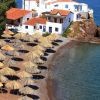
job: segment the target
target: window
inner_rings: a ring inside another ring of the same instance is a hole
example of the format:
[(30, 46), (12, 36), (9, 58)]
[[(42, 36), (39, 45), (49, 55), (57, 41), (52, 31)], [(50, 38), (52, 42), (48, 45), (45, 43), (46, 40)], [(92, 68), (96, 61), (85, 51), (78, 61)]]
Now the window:
[(68, 8), (68, 5), (65, 5), (65, 8)]
[(54, 22), (57, 23), (57, 18), (54, 18)]
[(46, 30), (46, 26), (43, 26), (43, 32), (47, 31)]
[(25, 29), (28, 29), (28, 26), (25, 26)]
[(26, 19), (29, 20), (29, 18)]
[(51, 19), (51, 17), (48, 17), (49, 22)]
[(55, 5), (54, 6), (54, 7), (58, 7), (58, 4), (57, 4)]
[(52, 27), (49, 27), (49, 32), (52, 33)]
[(55, 28), (55, 31), (58, 32), (58, 28)]
[(36, 26), (34, 26), (34, 29), (36, 29)]
[(40, 24), (40, 29), (42, 29), (42, 26)]
[(63, 23), (63, 19), (60, 19), (60, 23)]
[(69, 22), (71, 22), (71, 19), (69, 17)]

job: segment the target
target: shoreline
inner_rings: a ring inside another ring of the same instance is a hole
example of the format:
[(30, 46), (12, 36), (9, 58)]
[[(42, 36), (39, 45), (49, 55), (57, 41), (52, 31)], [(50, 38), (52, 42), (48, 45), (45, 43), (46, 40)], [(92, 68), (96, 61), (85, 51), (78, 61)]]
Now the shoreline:
[[(62, 38), (62, 41), (64, 42), (60, 43), (59, 42), (59, 46), (54, 47), (54, 49), (56, 52), (52, 54), (49, 54), (48, 59), (46, 63), (46, 65), (48, 69), (47, 75), (48, 75), (47, 79), (46, 80), (46, 86), (47, 90), (48, 94), (47, 92), (48, 96), (48, 100), (56, 100), (55, 97), (54, 89), (53, 84), (53, 79), (51, 79), (51, 74), (50, 76), (53, 65), (53, 61), (55, 55), (57, 55), (55, 54), (59, 52), (59, 50), (68, 44), (73, 40), (69, 38)], [(46, 100), (47, 100), (47, 99), (46, 98)]]

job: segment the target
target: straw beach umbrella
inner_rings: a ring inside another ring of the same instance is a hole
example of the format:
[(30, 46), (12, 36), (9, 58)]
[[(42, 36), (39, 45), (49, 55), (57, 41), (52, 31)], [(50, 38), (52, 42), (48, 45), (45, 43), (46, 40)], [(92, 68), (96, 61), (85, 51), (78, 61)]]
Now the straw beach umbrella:
[(16, 74), (14, 70), (8, 67), (6, 67), (0, 70), (0, 74), (5, 75), (15, 75)]
[(30, 61), (31, 60), (32, 61), (37, 58), (39, 58), (39, 55), (36, 54), (32, 51), (30, 52), (25, 55), (26, 59)]
[(41, 72), (38, 68), (34, 67), (32, 68), (28, 68), (24, 69), (26, 70), (26, 72), (33, 74), (37, 74)]
[(1, 53), (0, 54), (0, 60), (5, 60), (6, 57)]
[(15, 61), (11, 59), (8, 59), (4, 61), (4, 64), (8, 66), (12, 66), (17, 64), (16, 63)]
[(38, 45), (36, 47), (35, 45), (32, 49), (33, 51), (36, 50), (45, 51), (45, 48), (41, 47), (43, 46)]
[(4, 66), (4, 65), (1, 61), (0, 63), (0, 68), (3, 68)]
[(44, 55), (43, 51), (41, 51), (37, 49), (38, 50), (34, 50), (34, 53), (40, 56), (43, 56)]
[(13, 89), (20, 89), (22, 86), (20, 82), (16, 81), (8, 81), (5, 86), (8, 88)]
[(18, 100), (33, 100), (33, 99), (27, 96), (23, 96), (23, 97), (18, 98)]
[(23, 87), (19, 89), (19, 92), (22, 94), (34, 94), (35, 92), (33, 89), (27, 86), (25, 87)]
[(35, 83), (35, 81), (31, 78), (25, 77), (27, 78), (23, 78), (20, 80), (20, 84), (21, 83), (24, 85), (34, 85)]
[(0, 87), (4, 86), (3, 85), (1, 81), (0, 83)]
[(6, 34), (13, 35), (15, 34), (11, 31), (7, 29), (6, 30), (5, 29), (3, 33)]
[(34, 60), (34, 63), (39, 64), (43, 64), (44, 62), (42, 59), (38, 58)]
[(14, 35), (15, 38), (20, 39), (25, 39), (23, 38), (27, 35), (24, 33), (18, 33)]
[(21, 78), (30, 77), (31, 77), (33, 76), (29, 73), (25, 71), (20, 71), (22, 72), (17, 73), (17, 76)]
[(45, 48), (52, 48), (53, 46), (51, 43), (47, 42), (43, 42), (39, 43), (39, 45)]
[(13, 37), (9, 34), (2, 34), (1, 36), (5, 38), (10, 38)]
[(14, 48), (8, 45), (6, 45), (1, 48), (3, 50), (10, 51), (14, 50)]
[(37, 40), (43, 36), (39, 33), (34, 33), (32, 36), (34, 40)]
[(27, 61), (22, 64), (26, 67), (24, 68), (28, 68), (39, 67), (34, 63), (31, 62), (31, 61)]
[(8, 81), (8, 78), (3, 75), (0, 74), (0, 81), (4, 83)]
[(0, 45), (1, 47), (7, 44), (6, 43), (4, 40), (0, 40)]

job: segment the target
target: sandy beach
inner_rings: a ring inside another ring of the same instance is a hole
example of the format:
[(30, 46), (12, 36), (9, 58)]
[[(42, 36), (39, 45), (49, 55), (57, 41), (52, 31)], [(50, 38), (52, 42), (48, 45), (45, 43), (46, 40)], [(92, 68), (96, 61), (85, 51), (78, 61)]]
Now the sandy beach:
[[(57, 42), (58, 45), (53, 46), (52, 50), (56, 52), (51, 53), (47, 53), (49, 54), (45, 56), (47, 60), (44, 64), (40, 64), (40, 70), (38, 65), (38, 69), (42, 72), (37, 74), (32, 74), (33, 77), (40, 77), (39, 79), (35, 79), (33, 78), (34, 82), (34, 86), (38, 88), (39, 89), (34, 90), (34, 98), (36, 98), (31, 100), (55, 100), (53, 90), (53, 82), (50, 78), (50, 73), (52, 66), (53, 68), (53, 63), (52, 61), (54, 57), (54, 56), (59, 49), (63, 46), (67, 44), (72, 40), (69, 38), (60, 37), (60, 39), (59, 40), (63, 42)], [(20, 56), (17, 56), (18, 57), (21, 59), (18, 59), (23, 61), (17, 61), (16, 65), (15, 62), (16, 61), (12, 62), (13, 59), (14, 61), (14, 57), (15, 56), (9, 56), (9, 54), (6, 55), (7, 56), (4, 62), (4, 64), (6, 63), (9, 67), (6, 68), (17, 68), (18, 72), (17, 70), (16, 73), (19, 73), (19, 70), (23, 72), (25, 70), (24, 65), (23, 65), (26, 60), (27, 62), (27, 57), (26, 59), (24, 55), (26, 54), (20, 53)], [(6, 88), (4, 89), (7, 89), (7, 92), (3, 93), (1, 91), (0, 96), (0, 100), (24, 100), (22, 99), (18, 99), (23, 96), (25, 95), (20, 94), (22, 95), (15, 95), (11, 93), (10, 94), (11, 90), (10, 88)], [(18, 40), (17, 39), (18, 43), (18, 47), (20, 42), (21, 43), (21, 47), (25, 46), (24, 47), (26, 51), (25, 51), (27, 54), (27, 51), (30, 52), (32, 51), (32, 45), (31, 47), (32, 43), (30, 42), (21, 42)], [(15, 43), (11, 42), (13, 43), (8, 42), (7, 44), (9, 45), (7, 45), (10, 49), (14, 49), (10, 47), (13, 47), (11, 46), (15, 47), (17, 52), (21, 52), (19, 51), (22, 50), (17, 47), (16, 49)], [(7, 53), (5, 50), (1, 50), (1, 53), (5, 55)], [(14, 54), (18, 55), (19, 54), (15, 52)], [(6, 87), (5, 86), (8, 83), (3, 83), (6, 84), (3, 86)], [(45, 69), (41, 69), (41, 65), (43, 68)], [(20, 82), (19, 80), (15, 82)], [(27, 73), (27, 74), (32, 75), (28, 73)], [(14, 79), (12, 80), (11, 78), (12, 81), (16, 79)], [(0, 72), (2, 70), (1, 68)], [(22, 86), (24, 84), (23, 82)], [(25, 84), (24, 87), (26, 87)], [(24, 78), (19, 78), (22, 79)], [(13, 41), (12, 39), (11, 41)], [(31, 61), (30, 59), (29, 61)], [(14, 67), (13, 65), (14, 63)], [(37, 69), (36, 71), (38, 71)], [(18, 86), (17, 88), (19, 88)], [(15, 57), (16, 58), (16, 55)]]

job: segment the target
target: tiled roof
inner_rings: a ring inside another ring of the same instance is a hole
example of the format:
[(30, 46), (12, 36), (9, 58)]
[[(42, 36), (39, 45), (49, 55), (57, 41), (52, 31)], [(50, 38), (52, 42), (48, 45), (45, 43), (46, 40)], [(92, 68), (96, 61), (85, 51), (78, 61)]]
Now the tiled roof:
[(44, 18), (33, 18), (29, 20), (24, 24), (28, 25), (32, 25), (32, 26), (38, 23), (41, 24), (46, 24), (46, 19)]
[(50, 14), (53, 15), (57, 15), (58, 13), (62, 16), (66, 16), (71, 12), (67, 10), (56, 9), (52, 9), (54, 10), (51, 10)]
[(16, 8), (11, 8), (10, 10), (6, 11), (6, 15), (7, 19), (15, 20), (20, 18), (24, 16), (30, 12), (32, 11), (30, 11)]

